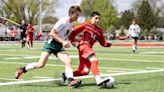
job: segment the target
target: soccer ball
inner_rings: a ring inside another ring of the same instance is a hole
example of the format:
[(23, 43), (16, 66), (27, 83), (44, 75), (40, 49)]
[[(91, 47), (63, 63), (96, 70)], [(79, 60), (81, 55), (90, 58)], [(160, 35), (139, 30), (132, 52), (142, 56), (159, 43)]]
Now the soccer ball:
[(114, 88), (114, 87), (116, 83), (116, 81), (113, 77), (109, 76), (108, 78), (110, 79), (108, 82), (104, 83), (104, 87), (110, 89), (110, 88)]

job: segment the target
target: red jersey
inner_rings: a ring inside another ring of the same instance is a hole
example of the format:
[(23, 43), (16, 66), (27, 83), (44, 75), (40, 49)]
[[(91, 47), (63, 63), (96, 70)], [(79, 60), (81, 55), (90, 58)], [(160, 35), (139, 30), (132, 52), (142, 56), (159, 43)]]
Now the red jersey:
[(34, 36), (33, 32), (35, 31), (32, 25), (28, 25), (26, 29), (27, 29), (26, 33), (26, 37), (27, 37), (31, 40), (33, 40), (33, 34)]
[(104, 39), (104, 35), (102, 29), (97, 26), (94, 25), (89, 22), (85, 22), (81, 24), (76, 27), (75, 28), (72, 32), (70, 38), (71, 42), (74, 42), (75, 41), (75, 37), (80, 33), (80, 36), (81, 38), (79, 42), (79, 45), (85, 43), (89, 44), (91, 47), (93, 46), (96, 41), (98, 41), (102, 46), (106, 47), (110, 47), (111, 45), (110, 43), (106, 43), (108, 42)]
[(28, 32), (34, 32), (34, 29), (32, 25), (28, 25), (26, 29)]

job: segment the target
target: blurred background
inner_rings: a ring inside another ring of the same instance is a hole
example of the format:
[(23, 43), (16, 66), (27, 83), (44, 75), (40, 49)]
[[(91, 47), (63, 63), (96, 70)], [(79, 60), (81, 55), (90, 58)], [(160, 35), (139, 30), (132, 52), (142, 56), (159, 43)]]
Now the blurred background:
[(38, 40), (42, 41), (45, 41), (49, 33), (49, 32), (58, 19), (68, 16), (67, 12), (70, 6), (73, 5), (80, 5), (80, 6), (82, 10), (82, 15), (78, 20), (78, 21), (74, 23), (75, 26), (84, 21), (88, 21), (89, 15), (92, 11), (96, 11), (100, 12), (102, 16), (100, 24), (104, 31), (105, 35), (104, 35), (106, 39), (113, 40), (127, 40), (128, 30), (129, 27), (131, 23), (131, 20), (135, 18), (137, 21), (137, 23), (141, 28), (140, 40), (160, 41), (164, 40), (164, 0), (0, 0), (0, 41), (19, 41), (20, 39), (20, 33), (19, 24), (21, 24), (21, 20), (25, 19), (27, 24), (32, 24), (35, 30), (34, 34), (34, 38), (37, 42)]

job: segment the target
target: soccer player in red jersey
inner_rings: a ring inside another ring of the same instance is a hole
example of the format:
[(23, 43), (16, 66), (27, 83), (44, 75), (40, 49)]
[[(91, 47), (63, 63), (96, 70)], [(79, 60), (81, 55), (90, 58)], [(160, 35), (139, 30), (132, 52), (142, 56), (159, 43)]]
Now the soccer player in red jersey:
[(28, 48), (33, 47), (33, 36), (35, 31), (32, 25), (30, 24), (29, 23), (27, 27), (26, 30), (27, 28), (26, 36), (26, 40), (28, 44)]
[[(98, 23), (100, 20), (100, 16), (101, 16), (99, 12), (92, 12), (91, 15), (91, 21), (89, 22), (85, 22), (81, 24), (76, 27), (75, 28), (72, 32), (70, 38), (72, 45), (76, 45), (78, 49), (79, 53), (79, 57), (80, 63), (78, 69), (75, 71), (73, 73), (74, 76), (79, 76), (88, 75), (90, 70), (92, 71), (92, 73), (94, 76), (97, 85), (100, 86), (104, 83), (108, 82), (110, 80), (107, 78), (101, 79), (98, 67), (98, 60), (92, 47), (97, 40), (102, 46), (106, 47), (110, 47), (111, 45), (111, 43), (107, 42), (104, 38), (103, 32), (101, 28), (99, 26), (98, 28)], [(63, 72), (63, 80), (66, 80), (66, 75), (65, 77)]]

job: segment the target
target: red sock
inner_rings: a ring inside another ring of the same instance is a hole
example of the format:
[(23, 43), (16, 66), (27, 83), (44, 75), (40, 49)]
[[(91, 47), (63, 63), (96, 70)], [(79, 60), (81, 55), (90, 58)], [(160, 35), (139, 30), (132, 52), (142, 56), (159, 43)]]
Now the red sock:
[(98, 62), (97, 60), (93, 61), (91, 63), (91, 69), (92, 73), (94, 76), (99, 75)]
[(81, 76), (89, 74), (87, 73), (83, 70), (77, 70), (73, 72), (73, 76)]

